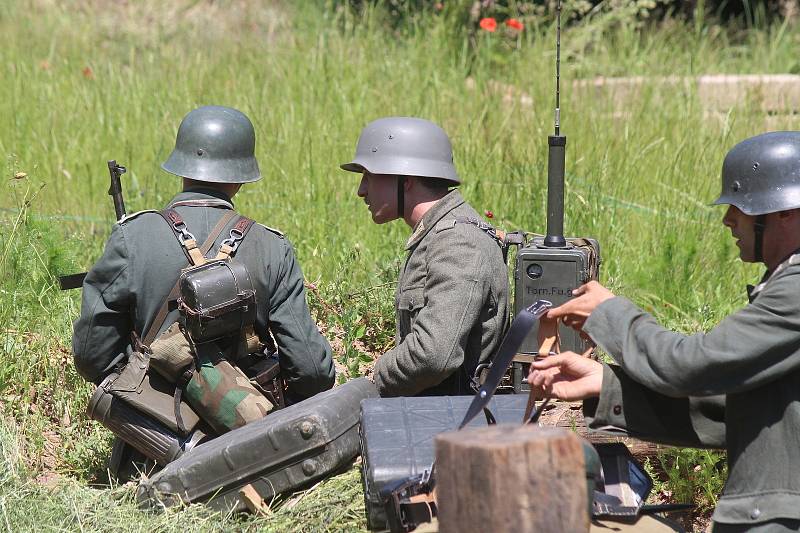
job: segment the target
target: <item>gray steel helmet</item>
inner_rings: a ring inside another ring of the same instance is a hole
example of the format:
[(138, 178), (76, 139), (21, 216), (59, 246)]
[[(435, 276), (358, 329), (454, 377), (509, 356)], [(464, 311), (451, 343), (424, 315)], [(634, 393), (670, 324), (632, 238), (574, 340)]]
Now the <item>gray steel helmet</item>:
[(374, 174), (383, 174), (437, 178), (445, 180), (455, 185), (461, 184), (453, 163), (452, 146), (446, 133), (437, 125), (427, 120), (407, 117), (388, 117), (376, 120), (370, 123), (363, 129), (359, 138), (354, 159), (350, 162), (340, 165), (343, 170), (354, 172), (362, 172), (367, 171)]
[(734, 146), (725, 157), (722, 169), (722, 192), (714, 204), (727, 204), (734, 205), (747, 215), (760, 215), (792, 209), (800, 207), (800, 131), (782, 131), (762, 134), (747, 139)]
[(169, 158), (160, 166), (166, 171), (175, 175), (199, 181), (219, 183), (247, 183), (262, 179), (254, 153), (255, 143), (255, 133), (251, 121), (241, 112), (233, 108), (218, 106), (204, 106), (190, 112), (182, 121), (177, 134), (175, 147)]

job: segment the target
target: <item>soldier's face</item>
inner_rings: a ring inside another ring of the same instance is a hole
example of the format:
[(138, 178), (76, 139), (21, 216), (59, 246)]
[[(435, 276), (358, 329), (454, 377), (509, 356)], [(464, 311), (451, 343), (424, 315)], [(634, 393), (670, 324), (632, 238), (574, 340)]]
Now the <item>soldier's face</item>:
[(393, 175), (373, 174), (366, 171), (364, 173), (357, 192), (358, 196), (363, 198), (368, 207), (374, 222), (378, 224), (382, 224), (393, 220), (397, 218), (397, 177)]
[(731, 230), (732, 236), (736, 239), (736, 244), (739, 249), (739, 253), (740, 257), (743, 262), (754, 262), (755, 258), (754, 241), (755, 241), (754, 230), (754, 223), (756, 217), (745, 214), (736, 207), (731, 205), (726, 212), (723, 218), (723, 224)]

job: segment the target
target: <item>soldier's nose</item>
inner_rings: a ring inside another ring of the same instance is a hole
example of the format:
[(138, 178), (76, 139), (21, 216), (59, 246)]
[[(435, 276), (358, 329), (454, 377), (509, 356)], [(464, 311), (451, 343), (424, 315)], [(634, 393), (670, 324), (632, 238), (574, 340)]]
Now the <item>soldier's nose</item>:
[(358, 188), (357, 193), (358, 197), (366, 198), (367, 190), (367, 180), (366, 176), (363, 176)]

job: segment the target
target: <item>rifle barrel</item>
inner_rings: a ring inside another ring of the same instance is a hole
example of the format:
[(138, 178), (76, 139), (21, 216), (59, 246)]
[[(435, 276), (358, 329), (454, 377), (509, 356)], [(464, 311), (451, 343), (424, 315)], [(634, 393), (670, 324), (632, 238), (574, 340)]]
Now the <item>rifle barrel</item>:
[[(116, 217), (119, 222), (126, 214), (120, 177), (127, 171), (126, 167), (117, 164), (116, 160), (109, 160), (107, 163), (110, 175), (110, 185), (108, 193), (113, 199)], [(81, 287), (85, 278), (88, 273), (84, 272), (61, 276), (59, 276), (59, 284), (61, 290), (69, 290)]]

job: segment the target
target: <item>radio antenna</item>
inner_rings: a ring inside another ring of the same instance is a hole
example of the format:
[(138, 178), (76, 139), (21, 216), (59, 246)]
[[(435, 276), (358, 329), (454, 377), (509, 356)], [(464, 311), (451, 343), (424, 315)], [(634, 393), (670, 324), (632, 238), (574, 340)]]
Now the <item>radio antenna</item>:
[(557, 17), (556, 40), (556, 79), (555, 102), (555, 136), (559, 136), (560, 132), (560, 42), (561, 20), (561, 1), (558, 0), (557, 5)]
[(560, 42), (561, 20), (561, 0), (557, 0), (556, 12), (557, 16), (556, 39), (556, 74), (554, 128), (554, 135), (548, 137), (548, 184), (547, 207), (547, 234), (544, 240), (544, 245), (548, 247), (566, 247), (566, 241), (563, 234), (564, 212), (565, 153), (566, 137), (560, 134)]

